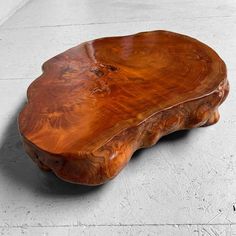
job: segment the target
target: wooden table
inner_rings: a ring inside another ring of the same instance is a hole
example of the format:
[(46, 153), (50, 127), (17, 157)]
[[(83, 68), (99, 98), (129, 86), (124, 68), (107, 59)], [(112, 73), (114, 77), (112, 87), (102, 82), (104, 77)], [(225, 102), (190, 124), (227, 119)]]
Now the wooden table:
[(73, 183), (88, 185), (100, 185), (114, 178), (128, 163), (135, 150), (155, 145), (161, 137), (176, 131), (211, 125), (216, 123), (220, 116), (218, 108), (228, 95), (229, 89), (226, 66), (222, 59), (211, 48), (197, 40), (187, 36), (171, 32), (158, 30), (126, 36), (102, 38), (80, 44), (54, 57), (43, 64), (43, 74), (32, 83), (27, 90), (28, 102), (19, 115), (19, 129), (23, 139), (25, 150), (41, 169), (51, 171), (64, 180)]

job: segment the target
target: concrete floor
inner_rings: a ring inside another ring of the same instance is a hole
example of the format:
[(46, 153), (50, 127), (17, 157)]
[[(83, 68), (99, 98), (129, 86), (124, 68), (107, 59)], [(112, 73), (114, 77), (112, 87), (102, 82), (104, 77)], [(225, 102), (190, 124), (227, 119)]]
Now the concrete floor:
[[(166, 0), (128, 0), (62, 0), (31, 0), (27, 4), (0, 27), (0, 199), (0, 235), (7, 235), (84, 235), (175, 235), (179, 236), (192, 235), (197, 236), (236, 235), (236, 79), (236, 0), (180, 0), (176, 1)], [(78, 186), (62, 182), (52, 174), (44, 173), (27, 157), (22, 148), (17, 129), (16, 118), (26, 99), (26, 89), (33, 80), (41, 74), (41, 64), (51, 57), (81, 42), (100, 37), (116, 35), (123, 35), (155, 29), (165, 29), (193, 36), (213, 47), (226, 62), (231, 89), (230, 95), (220, 109), (221, 117), (220, 122), (211, 127), (194, 129), (188, 132), (180, 132), (166, 137), (153, 147), (136, 153), (128, 165), (117, 178), (105, 185), (95, 188)]]

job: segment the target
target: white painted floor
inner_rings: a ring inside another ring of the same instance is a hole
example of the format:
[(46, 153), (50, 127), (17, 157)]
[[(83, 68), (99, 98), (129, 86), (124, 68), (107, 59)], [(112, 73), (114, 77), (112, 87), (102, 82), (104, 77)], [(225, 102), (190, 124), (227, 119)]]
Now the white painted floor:
[[(21, 9), (0, 27), (0, 199), (0, 235), (53, 235), (57, 236), (94, 235), (152, 235), (203, 236), (236, 235), (236, 35), (236, 0), (230, 0), (157, 0), (79, 0), (31, 0)], [(83, 187), (62, 182), (52, 174), (44, 173), (27, 157), (22, 148), (17, 129), (16, 116), (25, 102), (27, 86), (41, 73), (41, 64), (51, 57), (81, 42), (100, 37), (126, 34), (157, 29), (164, 29), (183, 33), (197, 38), (214, 48), (225, 61), (228, 67), (228, 76), (231, 87), (230, 95), (220, 109), (221, 120), (214, 126), (176, 133), (165, 138), (152, 148), (138, 152), (119, 176), (107, 184), (100, 187)]]

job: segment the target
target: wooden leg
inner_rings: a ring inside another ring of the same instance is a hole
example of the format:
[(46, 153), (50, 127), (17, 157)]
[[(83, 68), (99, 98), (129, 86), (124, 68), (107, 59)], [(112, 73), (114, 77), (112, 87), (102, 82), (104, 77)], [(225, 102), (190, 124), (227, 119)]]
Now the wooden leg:
[(219, 111), (217, 110), (215, 110), (212, 114), (208, 120), (203, 126), (207, 126), (212, 125), (218, 122), (218, 121), (220, 117)]

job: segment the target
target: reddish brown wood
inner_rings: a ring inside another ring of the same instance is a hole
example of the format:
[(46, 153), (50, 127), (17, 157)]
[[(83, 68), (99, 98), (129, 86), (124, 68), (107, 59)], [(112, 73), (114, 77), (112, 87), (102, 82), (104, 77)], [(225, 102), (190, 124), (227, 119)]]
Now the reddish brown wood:
[(153, 31), (128, 36), (104, 38), (83, 43), (62, 53), (47, 61), (43, 66), (43, 74), (31, 84), (28, 90), (28, 102), (19, 116), (19, 127), (26, 151), (37, 164), (44, 170), (51, 170), (59, 177), (70, 182), (91, 185), (102, 184), (117, 175), (128, 162), (135, 150), (153, 145), (164, 135), (179, 130), (213, 124), (219, 120), (218, 106), (224, 101), (228, 93), (228, 84), (226, 76), (226, 66), (220, 57), (209, 47), (195, 39), (182, 35), (165, 31)]

